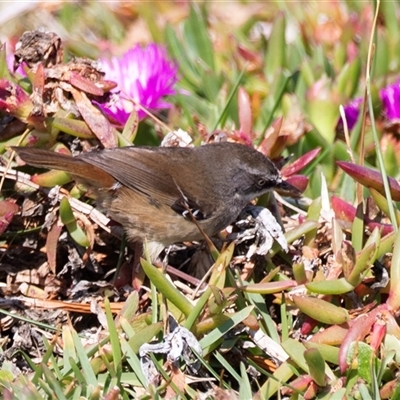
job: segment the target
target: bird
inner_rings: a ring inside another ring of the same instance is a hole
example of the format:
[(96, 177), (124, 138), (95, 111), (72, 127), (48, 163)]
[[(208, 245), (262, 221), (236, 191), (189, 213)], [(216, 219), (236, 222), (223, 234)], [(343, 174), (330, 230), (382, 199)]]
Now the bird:
[(164, 248), (178, 242), (202, 240), (204, 233), (211, 237), (218, 233), (234, 222), (244, 207), (254, 199), (273, 189), (280, 189), (298, 196), (299, 191), (284, 180), (275, 164), (267, 157), (252, 147), (238, 143), (225, 141), (211, 143), (195, 147), (163, 147), (133, 146), (93, 150), (72, 156), (38, 148), (26, 147), (12, 147), (23, 161), (35, 167), (67, 171), (77, 181), (82, 183), (96, 195), (96, 202), (99, 207), (107, 212), (108, 216), (123, 226), (129, 239), (133, 241), (147, 241), (147, 247), (151, 260), (155, 261)]

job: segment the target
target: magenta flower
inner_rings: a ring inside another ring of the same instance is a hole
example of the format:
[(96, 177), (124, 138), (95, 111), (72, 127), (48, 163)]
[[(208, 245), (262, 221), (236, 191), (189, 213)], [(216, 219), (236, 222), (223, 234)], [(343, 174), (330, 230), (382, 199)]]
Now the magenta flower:
[[(170, 104), (163, 100), (164, 96), (172, 95), (176, 93), (174, 86), (178, 80), (177, 76), (178, 68), (177, 64), (168, 59), (165, 47), (154, 44), (150, 44), (145, 49), (138, 45), (128, 51), (119, 58), (115, 57), (100, 60), (102, 69), (105, 73), (105, 79), (116, 82), (118, 86), (114, 92), (118, 93), (117, 98), (107, 104), (98, 104), (104, 112), (121, 125), (125, 124), (130, 114), (135, 108), (135, 102), (148, 109), (152, 110), (169, 108)], [(145, 112), (137, 108), (139, 119), (146, 116)]]
[[(360, 106), (362, 103), (362, 98), (358, 98), (353, 100), (345, 106), (344, 107), (344, 111), (347, 123), (348, 129), (350, 130), (355, 126), (358, 119), (359, 114), (360, 110)], [(343, 122), (340, 118), (339, 124), (337, 125), (343, 126)]]
[(380, 95), (383, 105), (383, 110), (385, 115), (389, 121), (396, 120), (400, 120), (400, 80), (395, 83), (384, 88), (380, 91)]
[[(400, 79), (397, 82), (384, 88), (380, 89), (380, 98), (382, 102), (382, 110), (384, 115), (388, 121), (400, 120)], [(360, 106), (362, 103), (362, 98), (358, 98), (353, 100), (344, 107), (346, 117), (349, 130), (353, 128), (357, 121), (360, 110)], [(341, 119), (338, 124), (338, 128), (343, 125)]]
[(26, 77), (26, 74), (23, 68), (24, 63), (23, 63), (17, 67), (16, 71), (14, 71), (14, 54), (10, 54), (6, 56), (6, 61), (8, 69), (11, 73), (15, 73), (14, 72), (23, 76), (24, 77)]

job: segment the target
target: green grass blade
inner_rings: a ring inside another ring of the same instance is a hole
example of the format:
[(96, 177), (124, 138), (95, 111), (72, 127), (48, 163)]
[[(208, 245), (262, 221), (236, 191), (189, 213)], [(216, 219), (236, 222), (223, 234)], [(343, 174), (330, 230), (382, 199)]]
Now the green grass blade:
[(82, 370), (87, 385), (90, 385), (95, 388), (98, 384), (97, 380), (91, 365), (89, 359), (83, 346), (81, 340), (75, 330), (73, 330), (72, 335), (77, 354)]
[(204, 355), (208, 354), (218, 341), (228, 332), (238, 324), (248, 317), (254, 308), (253, 306), (249, 306), (241, 310), (236, 313), (229, 315), (229, 320), (225, 322), (217, 328), (216, 328), (203, 338), (200, 342), (200, 344), (203, 349)]

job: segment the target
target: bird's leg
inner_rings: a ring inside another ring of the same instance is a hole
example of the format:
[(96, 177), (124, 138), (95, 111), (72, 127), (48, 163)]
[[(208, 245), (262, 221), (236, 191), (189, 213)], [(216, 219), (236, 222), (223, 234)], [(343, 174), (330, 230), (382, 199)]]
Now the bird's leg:
[(143, 243), (141, 242), (135, 242), (132, 244), (133, 252), (134, 250), (134, 255), (132, 263), (132, 287), (136, 290), (140, 290), (143, 284), (145, 278), (145, 274), (142, 268), (140, 263), (140, 259), (143, 253)]
[(168, 266), (168, 263), (169, 255), (173, 247), (172, 246), (174, 245), (169, 245), (165, 250), (165, 254), (162, 261), (162, 268), (164, 272), (165, 272)]

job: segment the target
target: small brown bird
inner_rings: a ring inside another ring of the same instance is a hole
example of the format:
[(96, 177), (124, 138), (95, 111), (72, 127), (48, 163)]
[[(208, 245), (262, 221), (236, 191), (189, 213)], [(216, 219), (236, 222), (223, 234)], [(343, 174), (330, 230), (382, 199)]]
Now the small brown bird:
[(299, 195), (298, 190), (281, 179), (280, 173), (271, 160), (251, 147), (235, 143), (220, 142), (192, 148), (174, 147), (126, 147), (91, 151), (75, 157), (40, 149), (20, 147), (13, 148), (24, 162), (37, 167), (61, 170), (68, 172), (96, 193), (98, 205), (105, 209), (111, 218), (120, 223), (125, 229), (130, 239), (139, 240), (147, 239), (150, 256), (154, 261), (164, 248), (176, 242), (198, 240), (203, 238), (193, 218), (206, 234), (210, 236), (215, 235), (234, 221), (242, 210), (250, 201), (271, 189), (277, 188)]

